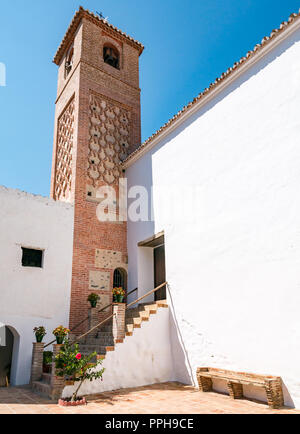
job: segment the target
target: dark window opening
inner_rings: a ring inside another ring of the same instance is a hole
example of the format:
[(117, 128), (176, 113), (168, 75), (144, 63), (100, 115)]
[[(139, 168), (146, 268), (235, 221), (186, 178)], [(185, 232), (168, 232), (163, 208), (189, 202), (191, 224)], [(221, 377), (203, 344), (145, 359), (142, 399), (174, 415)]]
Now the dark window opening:
[(43, 252), (42, 250), (37, 250), (25, 248), (22, 247), (22, 266), (25, 267), (31, 267), (42, 268)]
[(88, 196), (91, 197), (92, 196), (92, 192), (88, 192)]
[(115, 288), (117, 288), (122, 287), (126, 292), (127, 290), (127, 273), (125, 270), (121, 269), (117, 269), (114, 271), (113, 286)]
[(65, 77), (67, 77), (71, 70), (72, 70), (74, 54), (74, 49), (72, 48), (69, 53), (65, 63)]
[(103, 50), (103, 56), (104, 62), (115, 68), (119, 69), (119, 54), (117, 50), (111, 47), (106, 46)]

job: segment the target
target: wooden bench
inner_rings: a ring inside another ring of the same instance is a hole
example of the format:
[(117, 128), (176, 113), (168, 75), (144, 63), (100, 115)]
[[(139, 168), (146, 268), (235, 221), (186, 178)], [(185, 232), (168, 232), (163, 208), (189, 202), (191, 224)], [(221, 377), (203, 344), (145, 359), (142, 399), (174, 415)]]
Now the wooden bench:
[(259, 375), (248, 373), (225, 370), (214, 368), (197, 368), (197, 376), (199, 387), (202, 392), (207, 392), (212, 391), (212, 379), (226, 380), (229, 394), (232, 399), (239, 399), (243, 398), (243, 385), (249, 386), (250, 385), (264, 388), (266, 392), (268, 403), (270, 407), (275, 409), (283, 406), (284, 402), (281, 377)]

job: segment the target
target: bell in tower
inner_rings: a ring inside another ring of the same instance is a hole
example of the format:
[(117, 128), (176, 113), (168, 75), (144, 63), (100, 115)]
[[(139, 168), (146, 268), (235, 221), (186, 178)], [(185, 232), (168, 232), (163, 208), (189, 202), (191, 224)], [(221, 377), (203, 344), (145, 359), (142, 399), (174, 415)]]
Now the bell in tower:
[(104, 62), (118, 69), (119, 67), (119, 54), (116, 49), (106, 46), (105, 48), (104, 46), (103, 54)]

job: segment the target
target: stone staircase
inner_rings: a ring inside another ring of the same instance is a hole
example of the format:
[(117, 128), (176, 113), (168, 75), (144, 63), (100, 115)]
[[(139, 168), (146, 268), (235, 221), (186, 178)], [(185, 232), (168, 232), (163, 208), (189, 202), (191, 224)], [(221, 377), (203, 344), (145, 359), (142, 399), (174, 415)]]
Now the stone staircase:
[[(96, 334), (87, 337), (81, 342), (79, 347), (82, 354), (86, 355), (96, 351), (97, 353), (97, 358), (104, 359), (107, 352), (114, 351), (115, 345), (123, 343), (122, 339), (115, 342), (112, 333), (112, 321), (99, 328)], [(153, 303), (147, 303), (139, 304), (137, 307), (126, 310), (125, 326), (126, 336), (132, 336), (135, 328), (141, 328), (142, 322), (145, 321), (149, 321), (151, 315), (156, 314), (159, 308), (168, 308), (167, 301), (164, 300)]]
[(40, 381), (34, 381), (32, 384), (32, 390), (36, 393), (40, 395), (45, 397), (49, 397), (51, 394), (51, 384), (50, 386), (51, 380), (51, 374), (49, 373), (43, 373)]
[[(82, 340), (79, 346), (80, 351), (84, 356), (94, 352), (98, 353), (95, 359), (105, 359), (106, 354), (115, 350), (115, 346), (118, 344), (122, 344), (124, 340), (122, 339), (115, 341), (112, 332), (112, 319), (96, 331)], [(149, 321), (151, 315), (155, 315), (159, 308), (168, 308), (167, 301), (163, 300), (152, 303), (147, 303), (139, 304), (137, 307), (126, 310), (125, 327), (126, 337), (132, 336), (135, 328), (141, 328), (143, 322)], [(40, 395), (48, 397), (51, 396), (51, 374), (43, 373), (40, 381), (34, 381), (32, 384), (32, 390)]]

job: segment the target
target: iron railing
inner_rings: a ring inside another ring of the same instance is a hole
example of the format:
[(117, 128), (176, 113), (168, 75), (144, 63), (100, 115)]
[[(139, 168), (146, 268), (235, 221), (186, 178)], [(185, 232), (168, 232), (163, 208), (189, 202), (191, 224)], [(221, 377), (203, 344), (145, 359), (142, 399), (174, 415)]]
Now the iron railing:
[[(72, 332), (89, 319), (89, 316), (87, 317), (73, 327), (70, 331), (71, 332)], [(111, 303), (98, 311), (98, 313), (100, 313), (106, 310), (111, 307), (112, 307), (113, 303)], [(54, 340), (50, 342), (44, 346), (44, 349), (51, 345), (52, 344), (56, 342), (56, 339), (54, 339)], [(138, 288), (135, 288), (135, 289), (129, 292), (126, 296), (127, 299), (128, 297), (128, 296), (137, 291), (138, 291)], [(111, 316), (104, 321), (107, 321), (113, 317)]]
[[(129, 308), (137, 303), (142, 300), (156, 292), (162, 288), (168, 285), (167, 281), (156, 288), (152, 290), (145, 294), (144, 295), (128, 305), (127, 305), (126, 310), (126, 312)], [(97, 329), (103, 325), (115, 316), (115, 314), (113, 314), (95, 326), (87, 332), (77, 338), (76, 339), (72, 344), (78, 343), (79, 341), (88, 335), (92, 332)], [(131, 291), (133, 292), (137, 291), (135, 290)]]

